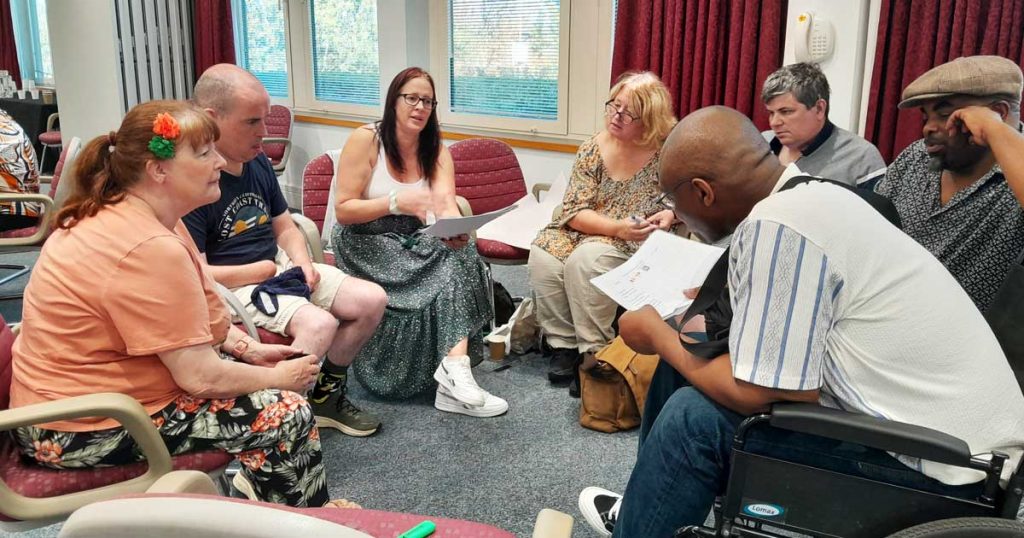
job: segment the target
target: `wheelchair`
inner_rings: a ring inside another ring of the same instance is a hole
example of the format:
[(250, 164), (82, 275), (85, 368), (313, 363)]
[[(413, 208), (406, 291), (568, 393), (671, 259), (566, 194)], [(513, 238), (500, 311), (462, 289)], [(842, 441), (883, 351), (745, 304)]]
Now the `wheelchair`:
[[(1016, 520), (1024, 494), (1024, 459), (1013, 471), (1004, 490), (1000, 486), (1000, 478), (1009, 456), (997, 452), (988, 460), (972, 457), (967, 442), (931, 429), (804, 403), (775, 404), (770, 412), (749, 417), (736, 429), (726, 490), (714, 507), (714, 527), (687, 527), (677, 531), (676, 537), (771, 538), (794, 536), (872, 538), (1024, 537), (1024, 525)], [(955, 498), (840, 473), (752, 453), (744, 448), (748, 436), (755, 428), (778, 428), (852, 443), (940, 463), (983, 471), (986, 475), (982, 494), (974, 499)], [(1024, 358), (1010, 361), (1019, 385), (1024, 386)]]

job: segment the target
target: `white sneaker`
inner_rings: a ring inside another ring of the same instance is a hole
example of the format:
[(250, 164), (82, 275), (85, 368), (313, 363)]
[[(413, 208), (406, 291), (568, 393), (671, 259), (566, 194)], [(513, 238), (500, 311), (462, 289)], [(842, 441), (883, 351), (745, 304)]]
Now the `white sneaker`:
[(453, 398), (463, 403), (476, 407), (485, 406), (487, 392), (479, 387), (472, 374), (469, 356), (453, 356), (443, 358), (434, 374), (434, 378), (440, 386), (445, 388)]
[(470, 416), (484, 418), (498, 416), (507, 412), (508, 408), (508, 403), (503, 399), (482, 391), (485, 396), (485, 401), (484, 405), (478, 406), (473, 406), (465, 403), (455, 398), (448, 389), (439, 385), (435, 397), (435, 408), (443, 411), (462, 414)]
[(587, 487), (580, 493), (578, 504), (580, 511), (591, 528), (601, 536), (610, 537), (614, 528), (622, 502), (622, 496), (608, 490), (597, 487)]

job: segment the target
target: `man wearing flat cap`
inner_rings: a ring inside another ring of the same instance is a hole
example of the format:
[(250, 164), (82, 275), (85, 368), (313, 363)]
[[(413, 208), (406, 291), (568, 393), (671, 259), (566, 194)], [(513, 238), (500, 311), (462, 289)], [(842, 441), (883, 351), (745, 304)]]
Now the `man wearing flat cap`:
[(1024, 249), (1024, 211), (1007, 182), (1003, 167), (1010, 163), (1001, 163), (992, 149), (966, 131), (959, 110), (985, 108), (1014, 130), (1020, 131), (1020, 102), (1024, 79), (1020, 68), (1010, 60), (995, 56), (974, 56), (960, 58), (933, 68), (904, 88), (899, 108), (918, 108), (922, 115), (922, 138), (909, 146), (891, 164), (884, 179), (874, 189), (891, 200), (899, 212), (905, 231), (941, 261), (983, 312), (987, 309), (1015, 260)]

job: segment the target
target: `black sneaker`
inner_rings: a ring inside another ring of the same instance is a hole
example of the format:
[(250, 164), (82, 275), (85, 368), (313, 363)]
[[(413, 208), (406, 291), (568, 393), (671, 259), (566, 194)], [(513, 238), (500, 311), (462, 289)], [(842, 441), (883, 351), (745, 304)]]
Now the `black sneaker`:
[(347, 397), (347, 392), (343, 386), (321, 402), (310, 401), (318, 428), (329, 428), (338, 430), (347, 435), (355, 437), (365, 437), (377, 432), (381, 425), (379, 418), (370, 412), (364, 411), (352, 403)]
[(549, 380), (554, 383), (567, 382), (571, 381), (575, 376), (581, 357), (577, 350), (565, 348), (554, 348), (552, 354), (548, 374)]
[(598, 487), (587, 487), (580, 494), (578, 503), (580, 511), (589, 525), (601, 536), (611, 536), (616, 522), (621, 504), (622, 496)]

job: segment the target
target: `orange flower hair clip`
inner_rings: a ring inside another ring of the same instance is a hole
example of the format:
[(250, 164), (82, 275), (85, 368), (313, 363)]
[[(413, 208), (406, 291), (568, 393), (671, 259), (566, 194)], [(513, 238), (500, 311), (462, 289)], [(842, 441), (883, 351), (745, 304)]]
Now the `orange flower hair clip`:
[(148, 142), (148, 149), (159, 159), (164, 160), (169, 159), (174, 157), (174, 141), (180, 134), (180, 126), (174, 117), (167, 113), (159, 113), (154, 121), (152, 130), (156, 135)]

